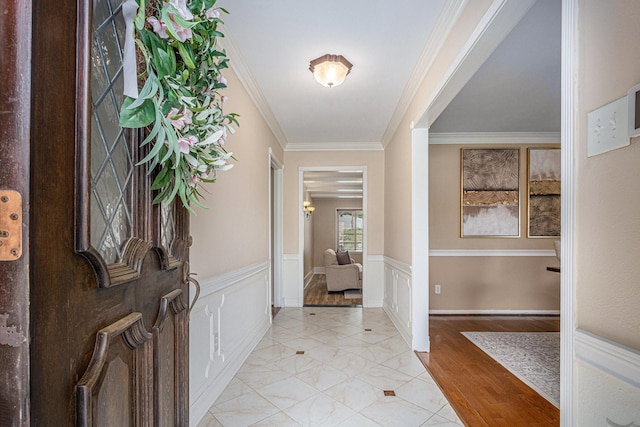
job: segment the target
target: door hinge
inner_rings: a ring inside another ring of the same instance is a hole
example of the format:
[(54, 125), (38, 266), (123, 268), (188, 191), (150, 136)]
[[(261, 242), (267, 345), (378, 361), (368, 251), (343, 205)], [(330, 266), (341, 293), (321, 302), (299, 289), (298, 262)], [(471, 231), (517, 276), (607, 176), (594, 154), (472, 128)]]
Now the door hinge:
[(22, 254), (22, 197), (19, 192), (11, 190), (0, 190), (0, 261), (13, 261), (19, 259)]

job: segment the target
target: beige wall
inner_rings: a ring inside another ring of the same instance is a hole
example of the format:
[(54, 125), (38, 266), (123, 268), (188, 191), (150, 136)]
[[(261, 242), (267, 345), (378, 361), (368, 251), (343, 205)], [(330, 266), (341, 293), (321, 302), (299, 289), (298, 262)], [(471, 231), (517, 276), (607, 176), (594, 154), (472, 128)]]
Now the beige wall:
[(298, 244), (298, 223), (302, 206), (299, 194), (299, 167), (353, 167), (367, 166), (367, 189), (368, 193), (367, 222), (368, 229), (367, 242), (368, 255), (382, 255), (384, 245), (384, 234), (383, 230), (384, 222), (384, 151), (350, 151), (328, 152), (310, 152), (289, 151), (285, 153), (284, 186), (284, 254), (295, 254), (299, 253)]
[(407, 264), (411, 264), (411, 170), (411, 139), (408, 126), (404, 126), (396, 133), (394, 141), (388, 145), (385, 151), (385, 203), (384, 208), (385, 222), (384, 226), (385, 242), (384, 255)]
[[(314, 256), (313, 261), (314, 267), (324, 267), (324, 251), (329, 248), (336, 250), (336, 238), (337, 234), (336, 213), (336, 209), (362, 209), (362, 199), (315, 199), (314, 204), (316, 209), (313, 215), (314, 225)], [(358, 262), (362, 263), (362, 256), (357, 254), (351, 254), (353, 259)]]
[[(546, 271), (546, 265), (558, 266), (558, 261), (553, 257), (430, 257), (430, 310), (480, 310), (489, 311), (493, 310), (542, 311), (560, 311), (560, 279), (558, 273)], [(436, 295), (433, 289), (436, 284), (441, 285), (441, 295)]]
[(470, 35), (492, 2), (488, 0), (475, 0), (469, 2), (436, 58), (410, 104), (400, 123), (396, 132), (391, 139), (385, 150), (385, 181), (384, 185), (386, 198), (385, 209), (385, 242), (384, 255), (410, 265), (412, 261), (411, 254), (411, 134), (410, 127), (412, 122), (420, 118), (438, 90), (452, 63)]
[(634, 137), (630, 146), (590, 158), (586, 156), (587, 113), (625, 95), (630, 87), (640, 83), (640, 56), (637, 51), (640, 38), (640, 2), (633, 0), (608, 1), (582, 0), (579, 4), (579, 18), (578, 115), (576, 146), (576, 213), (575, 269), (577, 326), (581, 328), (636, 349), (640, 349), (640, 283), (640, 228), (638, 221), (640, 209), (640, 139)]
[(460, 158), (461, 148), (488, 148), (483, 146), (441, 145), (429, 145), (429, 172), (430, 222), (429, 233), (431, 249), (553, 249), (552, 239), (546, 238), (526, 238), (527, 230), (526, 182), (527, 160), (527, 154), (526, 145), (514, 143), (509, 145), (499, 145), (505, 148), (520, 148), (520, 238), (460, 238), (460, 231)]
[[(430, 257), (430, 310), (532, 310), (555, 311), (560, 310), (560, 274), (546, 271), (546, 266), (559, 266), (556, 257), (439, 257)], [(542, 238), (526, 239), (526, 183), (527, 157), (526, 145), (514, 144), (508, 147), (520, 147), (520, 212), (521, 238), (460, 238), (460, 155), (461, 145), (431, 145), (429, 151), (430, 249), (440, 250), (465, 249), (483, 250), (518, 249), (553, 249), (552, 239)], [(432, 290), (436, 284), (442, 285), (442, 293), (436, 296)]]
[(206, 185), (203, 192), (208, 210), (196, 209), (197, 215), (191, 215), (191, 233), (193, 237), (193, 245), (190, 252), (191, 269), (201, 279), (269, 260), (269, 178), (270, 174), (269, 147), (273, 149), (277, 157), (282, 161), (284, 156), (283, 152), (257, 109), (236, 76), (230, 69), (225, 74), (228, 81), (228, 88), (225, 93), (229, 98), (225, 105), (225, 112), (238, 112), (241, 126), (237, 128), (237, 132), (228, 138), (227, 149), (233, 152), (236, 159), (233, 169), (219, 174), (216, 183)]

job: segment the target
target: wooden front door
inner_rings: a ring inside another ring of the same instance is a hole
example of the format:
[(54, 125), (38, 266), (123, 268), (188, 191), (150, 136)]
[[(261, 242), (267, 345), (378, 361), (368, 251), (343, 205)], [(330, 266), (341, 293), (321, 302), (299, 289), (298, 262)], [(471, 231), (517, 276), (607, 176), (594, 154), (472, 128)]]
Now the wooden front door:
[[(29, 315), (21, 324), (24, 341), (14, 369), (16, 385), (1, 387), (3, 425), (66, 426), (188, 426), (188, 250), (189, 234), (188, 215), (180, 205), (153, 205), (150, 184), (154, 172), (136, 164), (145, 154), (138, 146), (142, 132), (123, 131), (118, 125), (118, 110), (123, 100), (121, 60), (125, 34), (120, 0), (3, 0), (2, 4), (24, 27), (16, 29), (26, 33), (14, 40), (3, 38), (3, 44), (17, 44), (31, 54), (9, 78), (22, 83), (20, 108), (11, 108), (13, 120), (25, 119), (28, 132), (13, 132), (28, 138), (11, 147), (3, 137), (1, 161), (30, 179), (28, 188), (23, 188), (25, 237), (21, 259), (29, 282), (20, 284), (28, 300), (0, 295), (0, 313), (8, 314), (8, 325), (16, 324), (10, 313), (23, 311)], [(23, 152), (30, 139), (30, 156), (11, 155)]]

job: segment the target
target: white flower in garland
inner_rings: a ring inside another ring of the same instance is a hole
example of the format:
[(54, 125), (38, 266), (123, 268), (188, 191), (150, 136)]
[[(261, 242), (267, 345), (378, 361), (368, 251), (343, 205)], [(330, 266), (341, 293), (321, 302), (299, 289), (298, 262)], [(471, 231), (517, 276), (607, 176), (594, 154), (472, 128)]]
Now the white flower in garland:
[[(222, 105), (227, 98), (218, 92), (228, 86), (220, 71), (229, 67), (226, 53), (217, 47), (217, 38), (224, 35), (216, 29), (224, 9), (215, 7), (215, 0), (175, 0), (153, 3), (151, 8), (145, 0), (137, 0), (139, 8), (135, 19), (136, 45), (144, 57), (146, 68), (139, 77), (145, 82), (137, 97), (126, 97), (121, 110), (120, 125), (129, 128), (149, 127), (149, 132), (142, 145), (150, 144), (150, 151), (139, 164), (150, 162), (150, 170), (158, 169), (151, 189), (159, 191), (153, 203), (165, 202), (169, 203), (178, 196), (186, 208), (192, 211), (192, 204), (203, 207), (199, 200), (202, 196), (198, 190), (201, 184), (215, 181), (216, 172), (230, 169), (232, 165), (227, 162), (233, 156), (223, 147), (228, 133), (234, 133), (233, 125), (238, 125), (236, 113), (223, 114)], [(152, 10), (151, 16), (144, 16), (147, 10)]]

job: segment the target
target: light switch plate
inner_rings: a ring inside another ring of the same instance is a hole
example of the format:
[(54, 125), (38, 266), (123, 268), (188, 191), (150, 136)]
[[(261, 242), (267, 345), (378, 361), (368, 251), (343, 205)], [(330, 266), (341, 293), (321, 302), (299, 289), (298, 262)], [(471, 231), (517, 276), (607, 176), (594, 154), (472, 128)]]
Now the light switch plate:
[(589, 113), (588, 118), (587, 155), (589, 157), (604, 153), (630, 144), (630, 139), (628, 135), (628, 104), (626, 96)]

